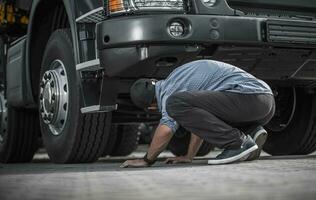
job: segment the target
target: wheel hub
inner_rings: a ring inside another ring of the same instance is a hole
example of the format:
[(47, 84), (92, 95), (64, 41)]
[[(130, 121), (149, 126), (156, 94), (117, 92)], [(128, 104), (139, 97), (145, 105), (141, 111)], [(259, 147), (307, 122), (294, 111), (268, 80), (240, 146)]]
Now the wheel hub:
[(53, 135), (60, 135), (64, 127), (65, 123), (64, 123), (67, 117), (68, 109), (68, 101), (69, 97), (68, 90), (68, 83), (67, 76), (64, 65), (60, 60), (55, 60), (51, 65), (50, 70), (46, 71), (43, 76), (40, 85), (40, 112), (44, 123), (48, 125)]

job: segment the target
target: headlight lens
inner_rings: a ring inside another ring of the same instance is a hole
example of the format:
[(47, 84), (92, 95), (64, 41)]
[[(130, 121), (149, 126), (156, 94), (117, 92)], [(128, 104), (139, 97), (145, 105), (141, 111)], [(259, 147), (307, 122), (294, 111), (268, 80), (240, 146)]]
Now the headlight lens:
[(123, 13), (133, 12), (140, 11), (184, 11), (184, 4), (183, 0), (105, 0), (105, 4), (108, 8), (108, 14)]
[(211, 7), (215, 5), (216, 1), (217, 0), (202, 0), (205, 5), (209, 7)]
[(180, 37), (184, 35), (185, 31), (184, 29), (185, 29), (183, 24), (179, 22), (175, 21), (176, 22), (172, 22), (169, 27), (169, 31), (172, 36), (176, 37)]

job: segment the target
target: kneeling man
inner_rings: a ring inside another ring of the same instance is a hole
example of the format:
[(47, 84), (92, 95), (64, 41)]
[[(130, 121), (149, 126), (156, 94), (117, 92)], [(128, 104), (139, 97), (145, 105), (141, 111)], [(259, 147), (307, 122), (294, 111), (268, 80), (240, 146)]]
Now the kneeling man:
[[(191, 162), (203, 141), (204, 140), (213, 145), (224, 150), (214, 159), (209, 160), (207, 164), (224, 164), (257, 159), (260, 155), (261, 150), (267, 136), (266, 132), (262, 126), (266, 124), (273, 117), (275, 109), (275, 104), (273, 94), (269, 86), (265, 82), (234, 66), (221, 62), (209, 60), (198, 60), (186, 64), (177, 68), (164, 80), (157, 81), (152, 79), (140, 79), (135, 82), (131, 88), (131, 96), (132, 100), (139, 108), (150, 109), (158, 108), (162, 115), (159, 125), (156, 130), (152, 141), (147, 153), (143, 159), (129, 160), (123, 163), (122, 167), (142, 167), (151, 166), (156, 160), (159, 154), (167, 147), (168, 143), (180, 125), (192, 133), (191, 139), (187, 155), (179, 157), (168, 159), (167, 163)], [(245, 131), (245, 127), (249, 127)]]

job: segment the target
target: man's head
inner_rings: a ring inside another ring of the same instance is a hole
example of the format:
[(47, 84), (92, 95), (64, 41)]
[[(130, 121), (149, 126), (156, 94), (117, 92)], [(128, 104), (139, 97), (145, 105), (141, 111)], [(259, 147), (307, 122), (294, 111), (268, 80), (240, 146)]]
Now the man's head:
[(133, 84), (130, 90), (131, 98), (133, 102), (137, 107), (142, 108), (147, 108), (152, 107), (152, 106), (155, 102), (155, 86), (156, 80), (150, 79), (139, 79)]

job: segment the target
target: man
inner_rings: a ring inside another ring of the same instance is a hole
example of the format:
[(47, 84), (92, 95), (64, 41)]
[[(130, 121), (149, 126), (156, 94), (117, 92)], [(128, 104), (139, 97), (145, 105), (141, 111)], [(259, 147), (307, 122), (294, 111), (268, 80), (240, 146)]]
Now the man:
[(131, 96), (132, 100), (139, 108), (152, 109), (158, 108), (162, 115), (159, 125), (156, 130), (152, 141), (147, 153), (143, 159), (129, 160), (122, 164), (122, 167), (144, 167), (151, 166), (155, 161), (158, 156), (166, 147), (168, 143), (180, 125), (192, 133), (192, 135), (187, 155), (179, 157), (168, 159), (166, 163), (172, 163), (191, 162), (203, 141), (204, 140), (217, 147), (224, 149), (216, 158), (208, 161), (208, 164), (224, 164), (257, 159), (260, 155), (261, 150), (267, 136), (266, 132), (262, 126), (269, 122), (274, 114), (275, 108), (275, 104), (273, 94), (269, 86), (264, 82), (256, 78), (250, 74), (236, 67), (226, 63), (209, 60), (201, 60), (188, 63), (175, 69), (165, 80), (157, 81), (149, 79), (141, 79), (135, 82), (131, 88)]

